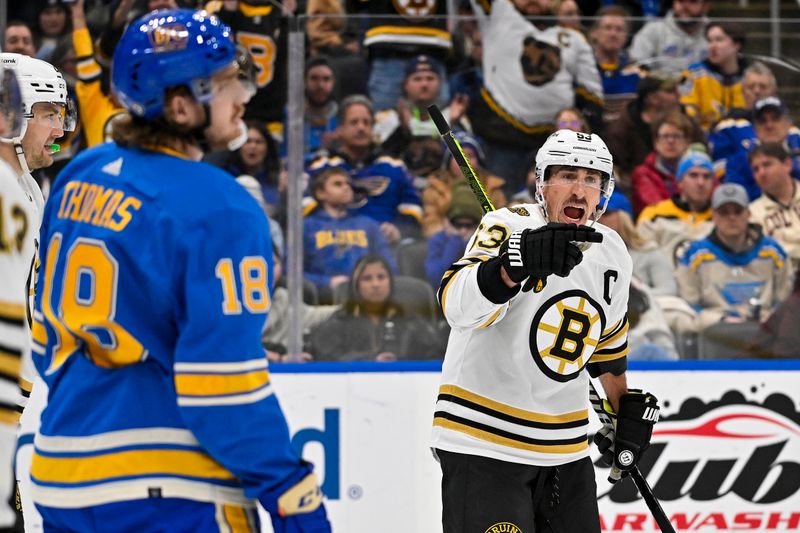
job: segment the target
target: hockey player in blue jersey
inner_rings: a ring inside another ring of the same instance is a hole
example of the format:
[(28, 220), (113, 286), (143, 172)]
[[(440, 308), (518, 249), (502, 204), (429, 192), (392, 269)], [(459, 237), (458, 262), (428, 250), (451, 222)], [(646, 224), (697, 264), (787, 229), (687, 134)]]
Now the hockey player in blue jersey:
[(229, 28), (214, 17), (192, 9), (153, 12), (131, 24), (116, 49), (112, 70), (113, 89), (129, 114), (114, 125), (114, 142), (85, 151), (67, 166), (53, 186), (41, 230), (43, 249), (33, 328), (35, 363), (50, 389), (32, 464), (33, 496), (48, 532), (182, 532), (259, 531), (256, 501), (270, 513), (276, 533), (331, 531), (313, 469), (291, 450), (287, 425), (273, 390), (260, 337), (269, 308), (273, 266), (272, 247), (266, 218), (250, 195), (222, 171), (199, 162), (204, 144), (223, 145), (239, 135), (244, 107), (251, 94), (241, 79)]

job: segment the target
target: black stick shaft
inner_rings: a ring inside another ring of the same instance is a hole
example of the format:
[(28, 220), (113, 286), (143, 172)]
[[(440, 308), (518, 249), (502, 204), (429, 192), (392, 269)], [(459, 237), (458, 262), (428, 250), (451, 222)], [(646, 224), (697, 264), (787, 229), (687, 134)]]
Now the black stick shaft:
[[(633, 481), (651, 513), (662, 532), (667, 533), (676, 533), (660, 503), (655, 497), (650, 486), (646, 479), (641, 473), (637, 465), (630, 472)], [(600, 420), (603, 424), (611, 424), (612, 420), (608, 413), (603, 408), (602, 399), (591, 381), (589, 381), (590, 391), (589, 389), (590, 402), (595, 412)], [(618, 470), (615, 477), (619, 478)], [(612, 466), (615, 471), (616, 467)]]

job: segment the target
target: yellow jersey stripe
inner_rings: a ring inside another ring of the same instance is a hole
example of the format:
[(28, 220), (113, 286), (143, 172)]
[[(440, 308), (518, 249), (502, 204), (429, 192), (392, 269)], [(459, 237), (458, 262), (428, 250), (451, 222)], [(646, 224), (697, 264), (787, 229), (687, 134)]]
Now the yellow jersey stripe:
[(469, 265), (466, 265), (453, 273), (448, 281), (443, 285), (441, 292), (441, 298), (440, 298), (442, 310), (444, 314), (446, 311), (446, 302), (447, 292), (458, 274), (468, 268), (476, 266), (479, 263), (474, 263)]
[(602, 363), (620, 359), (627, 356), (631, 350), (626, 342), (624, 345), (620, 346), (618, 350), (614, 351), (610, 349), (602, 353), (595, 352), (590, 359), (590, 363)]
[(0, 424), (15, 426), (19, 423), (21, 413), (13, 409), (0, 408)]
[(62, 483), (67, 484), (76, 483), (97, 482), (120, 477), (163, 475), (170, 475), (228, 480), (236, 480), (235, 476), (206, 454), (202, 452), (191, 450), (159, 449), (125, 451), (86, 457), (61, 457), (40, 455), (37, 450), (34, 454), (31, 467), (31, 475), (37, 481), (43, 483)]
[(496, 114), (515, 128), (527, 134), (542, 134), (554, 131), (552, 124), (543, 124), (536, 126), (529, 126), (516, 119), (499, 106), (499, 104), (492, 98), (490, 94), (485, 88), (481, 88), (481, 94), (487, 104), (492, 110)]
[(439, 390), (439, 394), (448, 394), (466, 400), (495, 411), (521, 419), (529, 421), (547, 424), (552, 424), (570, 422), (585, 421), (588, 417), (588, 409), (557, 415), (544, 414), (528, 411), (507, 405), (466, 390), (455, 385), (442, 385)]
[(692, 261), (690, 268), (691, 272), (695, 272), (703, 262), (712, 261), (716, 259), (715, 255), (711, 253), (704, 253), (696, 256)]
[(626, 321), (625, 325), (617, 332), (612, 336), (608, 338), (601, 341), (597, 347), (597, 350), (601, 350), (608, 346), (612, 346), (617, 343), (620, 339), (624, 338), (627, 334), (629, 330), (629, 323)]
[(494, 323), (494, 322), (503, 310), (503, 306), (500, 306), (492, 315), (487, 321), (480, 325), (477, 329), (483, 329), (489, 326)]
[(26, 317), (25, 306), (24, 304), (0, 301), (0, 321), (19, 322), (24, 321)]
[(387, 26), (375, 26), (366, 32), (366, 36), (367, 38), (382, 34), (409, 35), (422, 35), (435, 37), (448, 40), (451, 40), (451, 36), (449, 32), (433, 28), (423, 27), (409, 27)]
[(438, 426), (443, 428), (463, 433), (475, 438), (495, 444), (528, 451), (551, 454), (569, 454), (581, 452), (588, 448), (588, 440), (584, 439), (581, 443), (562, 445), (547, 445), (531, 444), (506, 437), (443, 418), (438, 417), (434, 419), (434, 426)]
[(231, 533), (250, 533), (252, 530), (249, 523), (245, 509), (239, 506), (225, 505), (223, 507), (223, 513), (226, 521)]
[(12, 354), (0, 350), (0, 374), (11, 377), (16, 381), (20, 373), (21, 363), (20, 356)]
[(43, 345), (47, 345), (48, 339), (46, 328), (44, 324), (40, 321), (34, 318), (31, 330), (32, 339), (37, 343)]
[(246, 393), (267, 385), (269, 381), (269, 373), (265, 369), (235, 374), (175, 374), (176, 392), (181, 396), (211, 396)]

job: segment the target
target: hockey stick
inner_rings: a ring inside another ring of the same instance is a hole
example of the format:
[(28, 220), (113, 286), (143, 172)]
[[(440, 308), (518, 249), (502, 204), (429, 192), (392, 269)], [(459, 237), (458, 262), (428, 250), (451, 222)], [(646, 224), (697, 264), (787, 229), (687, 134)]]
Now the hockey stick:
[[(482, 207), (484, 214), (496, 210), (481, 184), (477, 175), (464, 154), (449, 125), (435, 104), (427, 108), (429, 115), (434, 122), (441, 136), (458, 165), (461, 171)], [(630, 474), (637, 488), (662, 532), (669, 533), (676, 533), (660, 504), (653, 494), (651, 488), (636, 465), (630, 472)], [(611, 418), (603, 409), (602, 400), (592, 382), (589, 380), (589, 397), (593, 408), (601, 422), (611, 424)], [(617, 471), (611, 474), (618, 479), (621, 473), (613, 466), (611, 468)]]

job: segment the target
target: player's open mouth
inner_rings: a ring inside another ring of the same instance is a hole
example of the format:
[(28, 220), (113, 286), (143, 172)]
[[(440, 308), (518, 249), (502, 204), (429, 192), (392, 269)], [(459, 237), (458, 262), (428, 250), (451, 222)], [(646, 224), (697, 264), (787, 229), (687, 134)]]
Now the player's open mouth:
[(565, 206), (563, 209), (563, 214), (570, 222), (579, 223), (583, 220), (585, 210), (583, 207), (573, 206)]

